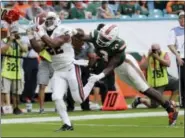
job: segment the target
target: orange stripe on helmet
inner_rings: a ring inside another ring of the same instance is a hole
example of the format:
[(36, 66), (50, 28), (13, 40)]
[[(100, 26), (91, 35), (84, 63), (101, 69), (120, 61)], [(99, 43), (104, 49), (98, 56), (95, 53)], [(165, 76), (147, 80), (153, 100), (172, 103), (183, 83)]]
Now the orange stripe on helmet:
[(106, 30), (105, 34), (108, 35), (111, 31), (113, 29), (117, 26), (116, 25), (112, 25)]

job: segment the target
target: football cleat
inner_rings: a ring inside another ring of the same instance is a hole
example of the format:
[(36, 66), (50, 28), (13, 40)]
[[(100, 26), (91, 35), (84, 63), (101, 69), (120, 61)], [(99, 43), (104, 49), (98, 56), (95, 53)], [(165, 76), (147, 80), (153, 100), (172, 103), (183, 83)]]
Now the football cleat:
[(55, 131), (55, 132), (64, 131), (73, 131), (74, 130), (73, 126), (70, 126), (66, 124), (64, 124), (61, 128)]
[(24, 113), (17, 107), (13, 109), (13, 114), (19, 115)]
[(140, 103), (139, 98), (140, 100), (140, 97), (136, 97), (132, 103), (132, 105), (131, 103), (132, 108), (137, 108), (137, 107)]
[(168, 113), (169, 122), (169, 126), (173, 126), (176, 125), (176, 121), (178, 116), (178, 112), (176, 111)]
[(173, 112), (169, 112), (168, 114), (169, 122), (169, 126), (173, 126), (177, 124), (176, 123), (178, 116), (178, 110), (175, 108), (177, 108), (175, 103), (176, 102), (172, 101), (170, 103), (172, 107), (174, 110)]
[(44, 109), (40, 109), (39, 114), (44, 114), (44, 112), (45, 114)]

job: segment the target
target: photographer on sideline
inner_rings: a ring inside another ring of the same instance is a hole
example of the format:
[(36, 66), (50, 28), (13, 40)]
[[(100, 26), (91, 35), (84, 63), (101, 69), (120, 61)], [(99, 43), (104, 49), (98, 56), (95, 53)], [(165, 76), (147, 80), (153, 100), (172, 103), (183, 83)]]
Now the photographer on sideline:
[[(148, 84), (154, 88), (162, 93), (165, 91), (172, 91), (172, 96), (171, 94), (170, 100), (176, 101), (176, 100), (178, 93), (179, 88), (178, 90), (179, 83), (178, 79), (175, 78), (169, 75), (167, 71), (167, 67), (170, 67), (170, 59), (167, 52), (162, 52), (159, 44), (153, 44), (150, 50), (149, 51), (148, 58), (147, 56), (146, 62), (141, 65), (143, 68), (147, 69), (147, 80)], [(150, 101), (149, 99), (145, 98), (137, 97), (132, 104), (132, 108), (136, 108), (137, 106), (138, 105), (142, 103), (146, 105), (147, 107), (152, 108), (157, 108), (159, 104), (152, 100)]]
[[(10, 36), (1, 40), (2, 41), (1, 52), (2, 54), (6, 55), (8, 55), (3, 57), (3, 65), (1, 74), (2, 76), (2, 87), (1, 96), (4, 97), (2, 103), (4, 104), (5, 108), (2, 109), (5, 109), (10, 113), (12, 109), (11, 103), (10, 100), (10, 92), (12, 91), (13, 112), (15, 114), (20, 114), (23, 112), (15, 105), (19, 104), (17, 102), (19, 99), (19, 95), (21, 95), (23, 86), (22, 78), (23, 76), (22, 71), (21, 60), (20, 58), (16, 59), (16, 57), (8, 57), (11, 56), (17, 56), (17, 53), (19, 57), (20, 56), (25, 52), (27, 51), (27, 46), (22, 42), (22, 38), (19, 36), (18, 27), (16, 24), (13, 24), (10, 28)], [(16, 90), (16, 81), (18, 81), (18, 87)], [(18, 79), (16, 73), (18, 69)], [(18, 64), (17, 66), (16, 63), (17, 65), (16, 61), (17, 59)]]

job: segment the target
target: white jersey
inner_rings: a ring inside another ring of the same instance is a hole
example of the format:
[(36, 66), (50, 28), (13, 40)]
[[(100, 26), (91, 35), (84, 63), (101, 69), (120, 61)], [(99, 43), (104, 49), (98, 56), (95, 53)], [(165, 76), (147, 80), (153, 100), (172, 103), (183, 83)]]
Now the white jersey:
[(185, 48), (184, 33), (184, 27), (179, 26), (174, 28), (170, 31), (170, 32), (168, 40), (168, 45), (175, 45), (177, 49), (178, 53), (179, 51), (180, 53), (181, 58), (185, 58)]
[[(52, 66), (54, 70), (59, 70), (64, 68), (73, 63), (74, 61), (75, 56), (73, 47), (70, 41), (69, 43), (68, 43), (66, 43), (57, 48), (51, 50), (55, 51), (54, 52), (54, 54), (52, 56)], [(55, 38), (59, 36), (71, 33), (71, 30), (73, 29), (68, 28), (65, 26), (59, 25), (54, 31), (51, 36), (51, 38)]]

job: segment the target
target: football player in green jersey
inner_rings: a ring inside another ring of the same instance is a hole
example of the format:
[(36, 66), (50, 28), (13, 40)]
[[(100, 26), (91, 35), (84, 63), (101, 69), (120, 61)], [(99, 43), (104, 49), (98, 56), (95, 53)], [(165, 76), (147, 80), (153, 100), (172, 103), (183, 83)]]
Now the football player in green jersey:
[(89, 35), (84, 35), (79, 32), (77, 34), (79, 38), (90, 42), (94, 44), (96, 54), (99, 56), (103, 57), (108, 63), (107, 67), (99, 74), (98, 75), (94, 74), (89, 78), (89, 81), (93, 81), (96, 82), (100, 80), (110, 73), (111, 73), (114, 69), (120, 78), (122, 80), (142, 93), (152, 99), (153, 99), (159, 103), (164, 108), (165, 108), (168, 113), (169, 117), (169, 125), (175, 125), (177, 120), (178, 112), (175, 106), (170, 101), (166, 101), (160, 93), (154, 89), (149, 86), (146, 81), (144, 75), (141, 70), (136, 60), (129, 54), (125, 54), (126, 45), (123, 39), (119, 38), (118, 35), (118, 31), (119, 29), (117, 25), (111, 24), (109, 25), (105, 25), (100, 31), (96, 30), (92, 31)]

